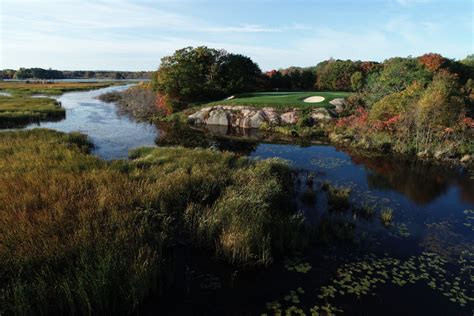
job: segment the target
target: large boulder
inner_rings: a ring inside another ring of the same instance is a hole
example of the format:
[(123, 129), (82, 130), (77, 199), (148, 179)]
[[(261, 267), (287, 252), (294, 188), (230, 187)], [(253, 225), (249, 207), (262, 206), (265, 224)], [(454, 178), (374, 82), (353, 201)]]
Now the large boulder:
[(227, 112), (221, 107), (218, 107), (209, 112), (209, 116), (205, 119), (205, 123), (209, 125), (223, 125), (228, 126), (229, 124), (229, 117)]
[(265, 107), (261, 110), (264, 112), (265, 117), (271, 125), (278, 125), (280, 122), (280, 117), (274, 108), (269, 107)]
[(262, 110), (258, 110), (254, 115), (250, 117), (250, 123), (249, 121), (250, 128), (260, 128), (260, 127), (266, 120), (265, 112)]
[(320, 108), (313, 110), (313, 111), (310, 116), (311, 116), (312, 119), (316, 121), (327, 121), (332, 119), (332, 117), (328, 110), (324, 108)]
[(296, 113), (296, 111), (291, 111), (289, 112), (288, 112), (281, 114), (280, 118), (282, 123), (287, 124), (296, 124), (298, 120), (298, 116)]
[(242, 128), (251, 128), (251, 119), (256, 113), (256, 111), (249, 108), (243, 108), (239, 113), (238, 117), (235, 122), (234, 125), (234, 126)]
[(341, 98), (336, 98), (328, 102), (332, 105), (335, 106), (335, 111), (338, 113), (343, 112), (346, 107), (347, 103), (345, 99)]
[(188, 116), (188, 122), (194, 124), (204, 124), (209, 115), (209, 111), (211, 110), (206, 110), (202, 109)]

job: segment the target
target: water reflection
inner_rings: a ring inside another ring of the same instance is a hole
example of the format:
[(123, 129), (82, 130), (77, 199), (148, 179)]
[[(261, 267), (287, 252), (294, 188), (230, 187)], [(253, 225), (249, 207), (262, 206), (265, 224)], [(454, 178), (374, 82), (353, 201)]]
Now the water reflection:
[(474, 202), (474, 187), (472, 181), (464, 174), (462, 169), (444, 166), (430, 162), (413, 159), (406, 157), (398, 157), (396, 158), (388, 156), (370, 155), (366, 153), (359, 153), (355, 151), (348, 150), (347, 152), (354, 164), (363, 166), (369, 170), (367, 173), (367, 181), (369, 188), (381, 190), (394, 190), (406, 196), (419, 205), (427, 204), (433, 201), (440, 196), (447, 193), (452, 184), (458, 186), (462, 192), (461, 195), (467, 202)]
[(174, 145), (193, 148), (193, 147), (212, 148), (224, 151), (230, 151), (246, 156), (255, 151), (259, 143), (243, 139), (239, 140), (226, 138), (220, 135), (226, 135), (219, 132), (226, 133), (223, 129), (216, 133), (216, 129), (212, 132), (208, 130), (197, 129), (181, 124), (169, 124), (161, 123), (156, 125), (160, 131), (160, 135), (156, 140), (156, 144), (159, 146), (176, 146)]
[[(229, 128), (222, 126), (210, 126), (194, 127), (189, 125), (163, 123), (156, 125), (160, 132), (155, 144), (159, 146), (167, 146), (178, 145), (186, 147), (192, 147), (215, 148), (221, 150), (232, 151), (242, 155), (257, 156), (261, 158), (278, 157), (291, 161), (295, 168), (327, 175), (330, 180), (339, 179), (344, 179), (348, 182), (357, 184), (370, 190), (375, 190), (388, 193), (397, 192), (419, 206), (428, 205), (440, 197), (447, 194), (454, 187), (458, 187), (460, 197), (467, 203), (474, 203), (474, 188), (473, 181), (460, 168), (450, 168), (445, 166), (406, 157), (383, 156), (344, 148), (336, 148), (328, 145), (324, 140), (295, 144), (294, 139), (283, 136), (250, 129)], [(311, 193), (307, 192), (303, 197), (307, 200), (313, 200)]]

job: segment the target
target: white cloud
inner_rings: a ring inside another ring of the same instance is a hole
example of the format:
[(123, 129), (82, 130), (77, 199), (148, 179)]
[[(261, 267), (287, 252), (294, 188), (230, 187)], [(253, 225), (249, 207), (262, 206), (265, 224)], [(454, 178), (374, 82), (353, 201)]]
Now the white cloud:
[(431, 1), (429, 0), (396, 0), (397, 3), (403, 6), (406, 6), (419, 3), (427, 3)]
[[(184, 10), (171, 10), (162, 5), (135, 4), (130, 1), (88, 1), (70, 0), (62, 1), (0, 0), (2, 9), (0, 13), (2, 34), (1, 45), (0, 68), (9, 67), (15, 68), (36, 66), (64, 69), (90, 69), (151, 70), (158, 66), (160, 58), (182, 47), (204, 45), (246, 55), (257, 61), (263, 70), (294, 65), (308, 66), (330, 57), (345, 59), (368, 59), (379, 60), (396, 55), (416, 55), (434, 51), (453, 57), (465, 56), (471, 49), (472, 43), (459, 42), (446, 35), (439, 37), (449, 21), (434, 21), (424, 17), (413, 18), (408, 15), (395, 16), (377, 26), (372, 23), (357, 28), (343, 29), (344, 23), (331, 27), (318, 27), (317, 19), (309, 26), (299, 23), (284, 22), (280, 24), (268, 24), (266, 20), (258, 20), (256, 24), (252, 19), (233, 19), (224, 25), (199, 18), (198, 15), (186, 15)], [(420, 0), (402, 0), (406, 5)]]

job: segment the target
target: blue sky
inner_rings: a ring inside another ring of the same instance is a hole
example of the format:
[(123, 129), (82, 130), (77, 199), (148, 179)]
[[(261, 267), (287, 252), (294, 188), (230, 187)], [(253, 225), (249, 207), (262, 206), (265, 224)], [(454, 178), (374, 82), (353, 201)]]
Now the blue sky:
[(114, 1), (63, 0), (59, 1), (39, 0), (0, 0), (1, 45), (0, 68), (38, 67), (59, 69), (152, 70), (157, 68), (161, 58), (182, 47), (204, 45), (250, 56), (264, 70), (277, 69), (281, 67), (314, 65), (327, 58), (374, 60), (380, 61), (393, 56), (416, 56), (428, 52), (438, 52), (450, 58), (460, 59), (474, 52), (473, 11), (473, 0), (383, 0), (257, 1), (223, 1), (134, 1), (130, 0)]

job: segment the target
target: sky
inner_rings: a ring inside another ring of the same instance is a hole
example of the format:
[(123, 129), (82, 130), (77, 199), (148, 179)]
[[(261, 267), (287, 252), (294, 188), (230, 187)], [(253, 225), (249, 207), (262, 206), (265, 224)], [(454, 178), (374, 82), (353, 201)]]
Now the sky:
[(183, 47), (202, 45), (248, 56), (258, 63), (262, 70), (269, 70), (292, 66), (312, 66), (327, 58), (380, 61), (395, 56), (418, 56), (428, 52), (436, 52), (450, 58), (461, 59), (474, 52), (473, 7), (474, 0), (365, 0), (261, 1), (257, 0), (209, 1), (200, 0), (146, 1), (126, 0), (116, 1), (64, 0), (0, 0), (0, 68), (39, 67), (66, 70), (154, 70), (158, 68), (161, 58)]

